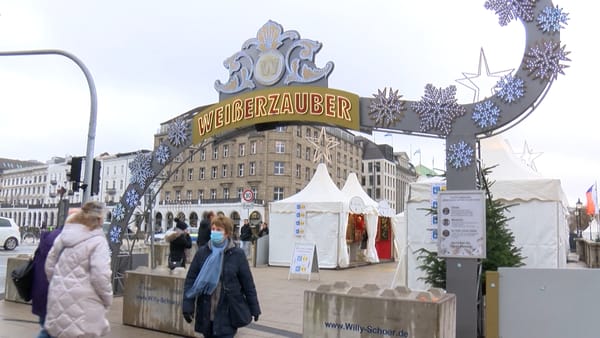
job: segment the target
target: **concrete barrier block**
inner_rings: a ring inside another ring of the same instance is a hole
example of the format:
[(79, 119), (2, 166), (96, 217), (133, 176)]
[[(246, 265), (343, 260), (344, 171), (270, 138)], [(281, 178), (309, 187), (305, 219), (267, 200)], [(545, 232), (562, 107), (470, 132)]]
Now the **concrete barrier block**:
[(165, 269), (144, 270), (140, 271), (136, 270), (126, 272), (125, 289), (123, 295), (123, 324), (160, 331), (182, 336), (194, 336), (193, 322), (189, 325), (183, 318), (181, 309), (183, 297), (183, 288), (185, 277), (185, 269), (179, 268), (184, 271), (172, 271)]
[(354, 287), (344, 288), (348, 291), (342, 294), (339, 288), (320, 286), (314, 291), (305, 291), (304, 296), (303, 329), (303, 337), (396, 337), (427, 338), (455, 338), (456, 332), (456, 296), (441, 290), (433, 289), (429, 291), (413, 291), (407, 288), (383, 289), (373, 284), (367, 284), (361, 287)]

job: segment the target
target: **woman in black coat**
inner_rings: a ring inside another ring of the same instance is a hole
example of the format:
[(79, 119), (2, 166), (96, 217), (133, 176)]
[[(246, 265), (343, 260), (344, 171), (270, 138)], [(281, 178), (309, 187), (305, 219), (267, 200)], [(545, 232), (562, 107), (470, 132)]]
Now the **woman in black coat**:
[(198, 231), (197, 244), (198, 248), (199, 248), (209, 242), (210, 238), (211, 228), (211, 220), (214, 216), (214, 212), (210, 211), (205, 211), (203, 214), (202, 219), (199, 225)]
[(175, 220), (176, 226), (172, 233), (165, 237), (165, 241), (169, 242), (169, 268), (173, 269), (176, 267), (185, 267), (186, 257), (185, 250), (192, 248), (192, 241), (188, 231), (187, 230), (188, 227), (186, 223), (176, 218)]
[[(211, 233), (211, 239), (208, 244), (198, 249), (190, 266), (185, 280), (182, 310), (185, 320), (190, 324), (195, 317), (195, 331), (201, 333), (206, 337), (233, 337), (237, 332), (237, 328), (247, 325), (251, 321), (250, 314), (256, 322), (261, 313), (255, 286), (248, 262), (242, 249), (238, 248), (230, 238), (233, 231), (233, 222), (227, 216), (216, 216), (212, 218)], [(247, 318), (241, 323), (234, 323), (243, 317), (234, 314), (233, 308), (246, 310)]]

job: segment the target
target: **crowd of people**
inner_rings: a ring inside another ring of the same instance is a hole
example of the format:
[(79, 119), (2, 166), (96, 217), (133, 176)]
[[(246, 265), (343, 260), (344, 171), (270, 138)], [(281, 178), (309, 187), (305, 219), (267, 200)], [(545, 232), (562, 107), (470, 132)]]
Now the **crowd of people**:
[[(82, 208), (67, 217), (64, 227), (42, 232), (33, 260), (32, 312), (39, 317), (40, 331), (38, 337), (104, 337), (110, 330), (107, 314), (113, 299), (111, 260), (109, 246), (102, 227), (105, 212), (103, 203), (93, 201), (85, 203)], [(268, 235), (268, 224), (263, 222), (255, 236), (246, 218), (237, 237), (231, 218), (207, 210), (203, 215), (198, 229), (197, 250), (187, 270), (182, 299), (182, 313), (185, 320), (194, 325), (194, 330), (208, 337), (234, 337), (238, 328), (248, 325), (252, 319), (257, 321), (261, 313), (256, 289), (248, 260), (251, 245), (257, 238)], [(189, 227), (184, 220), (176, 218), (174, 227), (164, 236), (170, 248), (168, 262), (169, 268), (186, 267), (186, 258), (192, 246)]]

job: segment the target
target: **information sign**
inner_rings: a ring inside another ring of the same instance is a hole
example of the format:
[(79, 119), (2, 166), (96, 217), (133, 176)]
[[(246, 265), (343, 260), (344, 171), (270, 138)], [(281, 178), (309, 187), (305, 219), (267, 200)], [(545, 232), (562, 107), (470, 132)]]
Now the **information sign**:
[(486, 233), (485, 204), (485, 191), (475, 190), (468, 191), (443, 191), (439, 193), (438, 207), (437, 211), (438, 219), (438, 229), (437, 233), (438, 241), (438, 257), (467, 258), (486, 258)]
[(308, 275), (308, 279), (309, 281), (312, 272), (318, 273), (318, 258), (315, 244), (307, 242), (295, 242), (294, 247), (292, 258), (290, 265), (290, 269), (288, 279), (289, 279), (292, 274)]

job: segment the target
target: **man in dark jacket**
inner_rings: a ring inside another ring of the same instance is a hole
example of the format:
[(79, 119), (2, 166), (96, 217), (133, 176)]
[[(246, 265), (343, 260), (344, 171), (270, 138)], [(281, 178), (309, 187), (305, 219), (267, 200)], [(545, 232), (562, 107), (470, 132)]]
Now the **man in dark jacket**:
[(248, 219), (244, 219), (244, 223), (240, 230), (240, 236), (241, 246), (245, 253), (247, 258), (250, 256), (250, 250), (252, 238), (252, 232)]
[(192, 247), (192, 242), (191, 238), (187, 229), (188, 225), (184, 222), (177, 218), (175, 219), (176, 225), (174, 230), (174, 234), (171, 234), (165, 237), (165, 240), (170, 243), (169, 264), (169, 268), (173, 269), (176, 267), (185, 267), (186, 257), (185, 253), (185, 249), (188, 249)]
[(197, 243), (197, 247), (199, 248), (204, 245), (210, 240), (211, 224), (211, 220), (214, 216), (214, 211), (205, 211), (202, 216), (202, 219), (199, 225), (198, 232)]
[(50, 337), (50, 336), (43, 327), (44, 325), (47, 309), (47, 299), (49, 283), (46, 276), (45, 269), (45, 263), (49, 252), (52, 247), (55, 240), (62, 230), (62, 226), (52, 231), (43, 231), (41, 232), (39, 244), (34, 256), (33, 261), (34, 276), (32, 284), (32, 289), (31, 293), (32, 299), (32, 313), (39, 316), (39, 320), (42, 330), (37, 337)]

